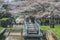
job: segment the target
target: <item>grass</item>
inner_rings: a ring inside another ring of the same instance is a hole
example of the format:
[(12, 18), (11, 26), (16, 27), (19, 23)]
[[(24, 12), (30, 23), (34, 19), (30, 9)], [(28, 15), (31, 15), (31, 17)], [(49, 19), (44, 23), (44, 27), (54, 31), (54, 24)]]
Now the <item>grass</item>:
[(0, 20), (5, 20), (5, 21), (9, 18), (3, 18)]
[(4, 27), (0, 27), (0, 32), (3, 28)]
[(9, 31), (10, 29), (17, 30), (23, 30), (23, 27), (22, 26), (14, 25), (14, 27), (12, 28), (7, 28)]
[(23, 30), (23, 28), (21, 27), (17, 27), (13, 28), (7, 28), (7, 30), (13, 29), (14, 30)]
[(52, 30), (60, 39), (60, 25), (55, 25), (55, 28), (50, 28), (50, 26), (41, 26), (41, 29), (44, 30)]

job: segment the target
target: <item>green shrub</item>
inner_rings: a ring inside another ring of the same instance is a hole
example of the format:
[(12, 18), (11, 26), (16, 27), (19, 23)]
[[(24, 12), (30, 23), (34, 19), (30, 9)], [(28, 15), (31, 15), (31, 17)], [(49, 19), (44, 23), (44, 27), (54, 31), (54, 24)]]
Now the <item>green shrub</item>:
[(3, 27), (7, 27), (8, 23), (8, 21), (6, 21), (10, 18), (3, 18), (1, 19), (0, 20), (0, 26)]

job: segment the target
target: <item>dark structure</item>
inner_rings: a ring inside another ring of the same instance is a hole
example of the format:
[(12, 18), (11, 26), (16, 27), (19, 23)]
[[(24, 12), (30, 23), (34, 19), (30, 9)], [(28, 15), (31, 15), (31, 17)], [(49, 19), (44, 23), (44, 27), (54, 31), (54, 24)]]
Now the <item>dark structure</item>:
[(41, 39), (39, 38), (43, 36), (40, 30), (40, 26), (35, 20), (35, 23), (27, 23), (25, 20), (24, 25), (23, 33), (25, 33), (23, 35), (25, 39), (25, 40), (34, 38), (38, 38), (38, 40)]

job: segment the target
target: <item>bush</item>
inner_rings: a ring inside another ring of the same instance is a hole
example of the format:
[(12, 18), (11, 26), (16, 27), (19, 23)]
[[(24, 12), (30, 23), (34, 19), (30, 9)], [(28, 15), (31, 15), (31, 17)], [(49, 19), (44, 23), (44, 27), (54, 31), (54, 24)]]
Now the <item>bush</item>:
[(6, 21), (10, 18), (3, 18), (1, 19), (0, 20), (0, 26), (3, 27), (7, 27), (8, 23), (8, 21)]

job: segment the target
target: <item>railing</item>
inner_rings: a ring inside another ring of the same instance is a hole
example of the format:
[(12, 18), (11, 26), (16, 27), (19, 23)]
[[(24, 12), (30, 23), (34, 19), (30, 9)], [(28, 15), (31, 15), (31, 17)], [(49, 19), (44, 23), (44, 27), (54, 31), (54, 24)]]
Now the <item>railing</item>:
[[(30, 23), (24, 22), (24, 27), (23, 31), (24, 33), (24, 37), (41, 37), (42, 35), (41, 31), (40, 30), (40, 26), (35, 20), (35, 23), (31, 23), (33, 26), (30, 25)], [(29, 26), (33, 27), (34, 25), (37, 32), (37, 34), (30, 34), (27, 32), (28, 28), (28, 26)]]

